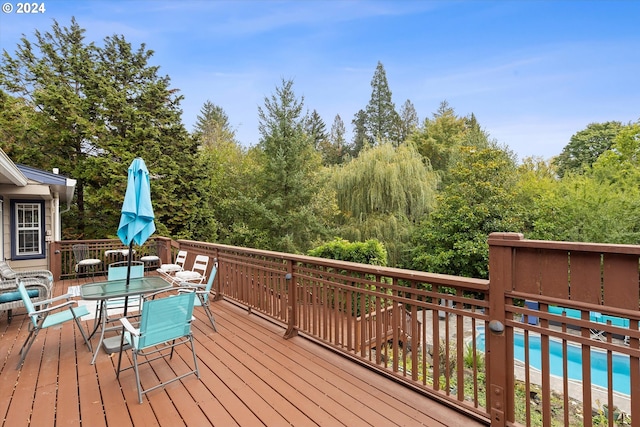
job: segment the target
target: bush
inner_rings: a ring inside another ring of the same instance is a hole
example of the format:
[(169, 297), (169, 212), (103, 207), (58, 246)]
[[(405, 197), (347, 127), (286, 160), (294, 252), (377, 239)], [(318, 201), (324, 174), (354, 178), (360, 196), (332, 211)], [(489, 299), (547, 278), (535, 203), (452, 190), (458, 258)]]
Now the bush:
[(333, 240), (308, 251), (308, 255), (312, 256), (352, 262), (381, 266), (387, 266), (387, 253), (386, 249), (382, 243), (376, 239), (370, 239), (363, 242), (353, 242), (340, 238), (336, 238)]

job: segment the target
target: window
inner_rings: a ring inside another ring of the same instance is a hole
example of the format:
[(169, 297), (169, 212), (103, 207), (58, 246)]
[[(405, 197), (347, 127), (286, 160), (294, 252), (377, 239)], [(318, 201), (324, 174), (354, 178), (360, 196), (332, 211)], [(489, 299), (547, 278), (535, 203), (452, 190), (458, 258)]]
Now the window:
[(12, 201), (12, 259), (44, 258), (44, 250), (44, 203), (41, 201)]

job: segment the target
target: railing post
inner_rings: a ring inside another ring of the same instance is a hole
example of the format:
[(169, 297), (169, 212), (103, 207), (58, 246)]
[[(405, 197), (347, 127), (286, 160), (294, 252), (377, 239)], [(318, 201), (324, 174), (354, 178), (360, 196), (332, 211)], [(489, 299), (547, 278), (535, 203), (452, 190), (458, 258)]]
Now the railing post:
[(52, 273), (54, 280), (59, 280), (61, 276), (62, 272), (61, 263), (61, 247), (60, 242), (56, 241), (50, 242), (49, 251), (49, 269)]
[(296, 307), (297, 305), (297, 291), (296, 293), (297, 283), (293, 276), (293, 260), (287, 260), (287, 272), (285, 276), (287, 289), (287, 301), (288, 307), (287, 320), (288, 326), (284, 336), (285, 340), (297, 335), (296, 321), (297, 315)]
[(512, 289), (513, 277), (513, 250), (512, 246), (492, 245), (494, 241), (515, 240), (524, 240), (524, 235), (517, 233), (491, 233), (488, 240), (489, 246), (489, 329), (486, 333), (487, 381), (488, 386), (487, 399), (487, 406), (490, 412), (492, 427), (506, 426), (507, 419), (513, 423), (515, 416), (513, 390), (508, 386), (514, 384), (514, 372), (505, 369), (507, 353), (507, 345), (514, 345), (508, 342), (508, 337), (513, 335), (504, 333), (506, 321), (505, 304), (505, 291)]
[(217, 275), (214, 282), (214, 296), (213, 300), (218, 301), (223, 300), (223, 292), (221, 284), (222, 282), (220, 278), (221, 274), (221, 267), (219, 259), (220, 259), (219, 254), (219, 248), (215, 248), (215, 253), (214, 258), (217, 265), (218, 270)]

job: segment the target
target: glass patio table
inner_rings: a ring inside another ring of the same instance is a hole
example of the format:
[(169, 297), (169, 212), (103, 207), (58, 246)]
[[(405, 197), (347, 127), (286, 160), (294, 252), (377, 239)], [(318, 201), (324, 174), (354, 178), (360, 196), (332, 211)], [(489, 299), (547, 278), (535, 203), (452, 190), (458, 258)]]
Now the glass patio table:
[[(133, 296), (138, 296), (166, 289), (170, 289), (173, 285), (159, 276), (147, 276), (139, 278), (130, 278), (128, 285), (126, 279), (89, 283), (81, 286), (80, 291), (81, 299), (99, 302), (99, 312), (100, 320), (95, 322), (94, 328), (89, 337), (90, 339), (97, 331), (99, 327), (101, 329), (99, 342), (94, 352), (91, 364), (94, 364), (98, 352), (100, 348), (105, 340), (104, 336), (107, 320), (107, 313), (106, 300), (114, 298), (123, 298), (127, 299)], [(120, 340), (118, 337), (118, 349)]]

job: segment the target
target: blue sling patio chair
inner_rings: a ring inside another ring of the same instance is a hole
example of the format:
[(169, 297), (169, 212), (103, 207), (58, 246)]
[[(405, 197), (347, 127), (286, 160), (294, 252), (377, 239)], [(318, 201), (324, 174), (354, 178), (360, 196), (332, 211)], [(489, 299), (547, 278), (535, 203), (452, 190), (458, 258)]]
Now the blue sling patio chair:
[[(126, 280), (128, 273), (130, 279), (142, 278), (144, 275), (144, 263), (141, 261), (131, 261), (129, 266), (129, 261), (120, 261), (108, 265), (107, 281), (122, 280)], [(108, 310), (124, 309), (125, 298), (112, 298), (105, 301), (105, 308)], [(127, 311), (139, 310), (140, 306), (140, 296), (127, 297)], [(112, 322), (107, 314), (107, 323)]]
[[(134, 327), (128, 318), (124, 317), (120, 319), (123, 329), (121, 340), (121, 350), (119, 354), (116, 378), (119, 378), (120, 372), (133, 368), (135, 373), (139, 402), (142, 403), (142, 395), (173, 382), (195, 373), (198, 379), (200, 378), (195, 347), (191, 330), (195, 293), (191, 292), (155, 298), (160, 293), (166, 293), (166, 290), (143, 296), (143, 300), (139, 328)], [(174, 348), (182, 344), (190, 344), (193, 356), (194, 368), (171, 379), (162, 382), (145, 390), (141, 386), (139, 366), (159, 359), (173, 356)], [(122, 355), (128, 342), (132, 351), (132, 365), (121, 369)]]
[[(129, 315), (134, 316), (138, 314), (140, 307), (140, 297), (136, 294), (135, 296), (110, 298), (105, 300), (96, 301), (96, 306), (94, 323), (95, 327), (91, 337), (100, 327), (100, 338), (98, 346), (102, 345), (107, 353), (110, 354), (118, 350), (119, 340), (117, 337), (113, 338), (105, 338), (105, 332), (119, 331), (121, 328), (120, 324), (113, 325), (120, 317)], [(119, 261), (108, 265), (107, 274), (107, 282), (106, 286), (109, 287), (109, 282), (126, 280), (128, 273), (130, 279), (142, 278), (144, 275), (144, 264), (140, 261)], [(92, 360), (92, 364), (95, 362), (98, 352), (96, 351)], [(127, 313), (123, 313), (125, 309), (125, 304)]]
[[(41, 307), (45, 307), (36, 310), (27, 290), (24, 283), (19, 278), (18, 281), (18, 289), (31, 322), (29, 324), (29, 333), (25, 341), (20, 350), (20, 359), (16, 369), (20, 368), (28, 352), (40, 331), (47, 328), (59, 325), (68, 321), (74, 320), (90, 352), (92, 348), (87, 336), (80, 322), (79, 318), (90, 313), (86, 306), (77, 306), (77, 301), (70, 299), (74, 294), (66, 294), (46, 300), (36, 302)], [(65, 302), (55, 305), (50, 305), (50, 303), (65, 300)]]
[(216, 260), (207, 280), (206, 285), (181, 285), (178, 292), (195, 292), (198, 298), (195, 301), (195, 307), (202, 306), (209, 319), (215, 332), (217, 332), (214, 316), (209, 305), (210, 293), (217, 271), (218, 265)]

